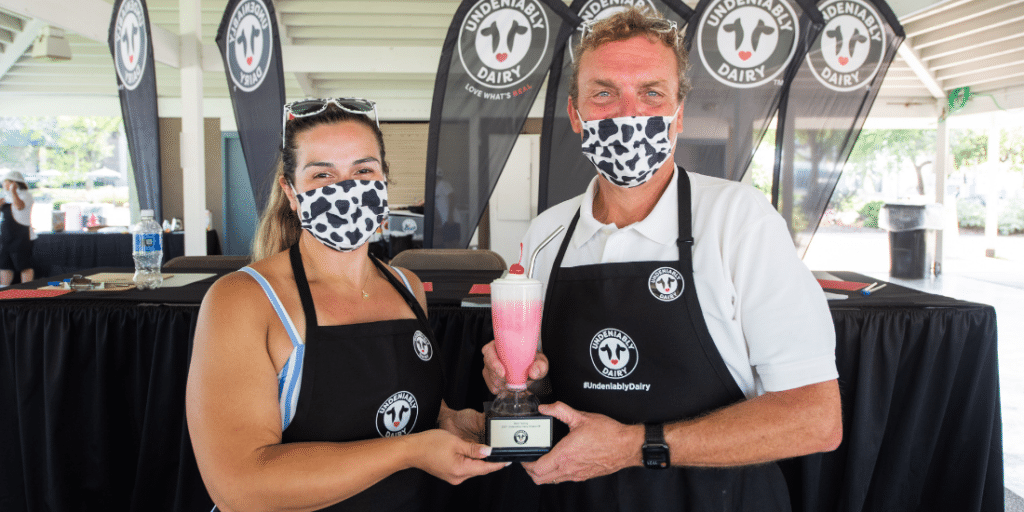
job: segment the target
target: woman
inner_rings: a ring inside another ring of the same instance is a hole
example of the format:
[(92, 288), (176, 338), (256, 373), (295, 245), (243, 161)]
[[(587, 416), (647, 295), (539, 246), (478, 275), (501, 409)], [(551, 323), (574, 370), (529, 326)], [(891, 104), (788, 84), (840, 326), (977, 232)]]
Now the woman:
[(20, 272), (22, 283), (34, 280), (32, 245), (35, 234), (31, 227), (31, 215), (34, 199), (22, 174), (17, 171), (10, 171), (4, 176), (2, 184), (5, 194), (0, 211), (0, 286), (8, 286), (13, 282), (14, 272)]
[(222, 510), (432, 509), (430, 494), (437, 477), (453, 484), (506, 466), (481, 460), (491, 449), (463, 439), (482, 429), (482, 415), (472, 410), (453, 412), (443, 402), (440, 362), (425, 319), (425, 298), (421, 282), (409, 271), (387, 267), (369, 256), (367, 242), (386, 212), (386, 167), (382, 135), (375, 119), (374, 103), (364, 100), (342, 99), (298, 102), (285, 106), (284, 149), (275, 187), (254, 242), (254, 264), (217, 281), (204, 298), (197, 327), (187, 390), (187, 420), (199, 468), (210, 495)]

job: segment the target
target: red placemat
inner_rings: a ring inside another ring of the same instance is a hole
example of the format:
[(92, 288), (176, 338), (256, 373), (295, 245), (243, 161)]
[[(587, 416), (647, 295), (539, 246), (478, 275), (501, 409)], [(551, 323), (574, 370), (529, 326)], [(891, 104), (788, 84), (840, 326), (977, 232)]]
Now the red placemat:
[(869, 283), (865, 283), (850, 281), (827, 280), (819, 279), (817, 280), (823, 289), (841, 290), (848, 291), (856, 291), (866, 287), (870, 284)]
[(0, 299), (13, 299), (36, 298), (47, 298), (71, 293), (74, 290), (60, 290), (56, 289), (46, 290), (22, 289), (12, 289), (8, 290), (0, 291)]
[(469, 294), (485, 294), (490, 295), (490, 284), (474, 284), (470, 289)]

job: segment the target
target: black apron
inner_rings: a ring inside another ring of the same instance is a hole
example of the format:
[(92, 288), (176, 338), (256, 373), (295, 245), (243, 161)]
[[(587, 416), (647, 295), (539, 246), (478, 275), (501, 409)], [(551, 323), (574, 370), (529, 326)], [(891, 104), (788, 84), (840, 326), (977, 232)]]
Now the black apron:
[[(415, 298), (379, 261), (371, 257), (375, 265), (407, 302), (417, 318), (334, 326), (319, 326), (297, 243), (290, 251), (291, 263), (306, 319), (305, 351), (301, 388), (294, 418), (283, 433), (283, 442), (327, 441), (342, 442), (410, 434), (436, 428), (444, 384), (439, 353), (424, 312)], [(414, 510), (431, 510), (440, 480), (418, 469), (408, 469), (396, 473), (358, 494), (324, 510)]]
[[(690, 181), (684, 170), (678, 169), (679, 225), (679, 262), (657, 261), (600, 264), (559, 268), (580, 215), (578, 210), (562, 242), (548, 282), (542, 328), (543, 349), (548, 358), (554, 398), (582, 411), (601, 413), (627, 424), (669, 422), (691, 418), (745, 399), (710, 336), (696, 294), (693, 277)], [(789, 495), (781, 472), (775, 463), (733, 468), (671, 468), (659, 471), (635, 466), (601, 478), (541, 487), (541, 510), (633, 511), (790, 511)]]

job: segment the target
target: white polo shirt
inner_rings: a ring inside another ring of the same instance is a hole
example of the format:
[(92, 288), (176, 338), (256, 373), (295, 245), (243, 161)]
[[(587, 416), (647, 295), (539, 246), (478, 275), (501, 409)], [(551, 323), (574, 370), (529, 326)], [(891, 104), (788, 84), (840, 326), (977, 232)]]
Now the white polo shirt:
[[(710, 334), (741, 391), (750, 398), (768, 391), (781, 391), (837, 378), (834, 327), (823, 290), (798, 256), (784, 221), (758, 190), (740, 183), (690, 173), (694, 245), (693, 260), (696, 291)], [(655, 208), (644, 220), (619, 229), (613, 224), (604, 225), (593, 217), (592, 208), (598, 177), (594, 178), (585, 193), (546, 210), (532, 222), (523, 240), (524, 255), (528, 255), (561, 224), (567, 229), (578, 208), (581, 215), (563, 258), (562, 267), (637, 261), (678, 261), (677, 170)], [(565, 230), (538, 254), (533, 277), (546, 284), (564, 234)]]
[(8, 200), (11, 204), (12, 215), (15, 220), (22, 225), (31, 226), (31, 215), (34, 202), (34, 198), (30, 191), (26, 189), (22, 189), (15, 187), (15, 192), (24, 203), (24, 208), (20, 210), (17, 209), (13, 202), (13, 198), (8, 198)]

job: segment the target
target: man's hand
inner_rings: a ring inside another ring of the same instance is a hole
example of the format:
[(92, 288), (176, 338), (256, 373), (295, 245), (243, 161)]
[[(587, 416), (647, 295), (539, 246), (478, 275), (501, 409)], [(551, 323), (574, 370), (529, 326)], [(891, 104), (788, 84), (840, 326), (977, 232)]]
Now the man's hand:
[(571, 432), (535, 463), (523, 463), (524, 467), (536, 484), (558, 483), (568, 481), (580, 481), (617, 472), (626, 467), (639, 464), (641, 460), (640, 452), (644, 436), (643, 425), (624, 425), (604, 415), (578, 411), (561, 402), (540, 405), (540, 413), (550, 415), (568, 425)]
[(456, 411), (449, 408), (443, 402), (439, 420), (439, 424), (441, 428), (467, 441), (479, 443), (483, 439), (485, 427), (483, 413), (470, 409), (464, 409)]
[[(505, 383), (505, 370), (498, 357), (495, 343), (493, 340), (482, 348), (484, 364), (483, 373), (483, 377), (491, 393), (496, 394), (502, 389)], [(538, 380), (546, 376), (548, 369), (548, 361), (545, 355), (541, 352), (537, 352), (534, 360), (531, 364), (528, 370), (528, 378), (531, 380)]]

